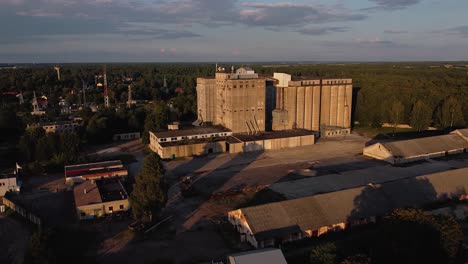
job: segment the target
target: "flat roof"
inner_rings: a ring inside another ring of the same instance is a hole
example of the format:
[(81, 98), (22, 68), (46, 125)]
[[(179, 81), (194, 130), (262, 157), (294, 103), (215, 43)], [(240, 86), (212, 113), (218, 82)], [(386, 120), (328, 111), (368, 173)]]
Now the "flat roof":
[(152, 131), (156, 137), (161, 138), (179, 137), (184, 136), (201, 135), (205, 134), (220, 133), (226, 132), (230, 132), (232, 131), (228, 129), (221, 126), (213, 126), (199, 127), (191, 126), (189, 127), (182, 127), (181, 129), (177, 130)]
[(230, 264), (256, 264), (260, 263), (277, 264), (287, 264), (287, 263), (281, 249), (273, 248), (264, 248), (266, 249), (254, 250), (240, 253), (231, 255), (228, 257), (235, 262), (230, 261)]
[(109, 178), (107, 179), (91, 180), (87, 180), (80, 184), (75, 186), (73, 190), (74, 193), (75, 203), (77, 207), (113, 201), (123, 200), (127, 199), (128, 195), (125, 189), (118, 178)]
[(107, 161), (92, 163), (80, 164), (64, 166), (66, 171), (71, 170), (83, 170), (97, 168), (115, 166), (121, 165), (123, 166), (121, 161), (119, 160), (115, 160), (111, 161)]
[(302, 129), (297, 129), (293, 130), (274, 131), (268, 132), (263, 132), (260, 134), (255, 135), (241, 134), (235, 134), (231, 136), (243, 142), (255, 141), (258, 140), (273, 139), (284, 138), (295, 137), (300, 136), (315, 135), (314, 131)]
[(116, 172), (127, 171), (126, 169), (122, 168), (101, 168), (103, 169), (89, 170), (82, 170), (68, 171), (65, 175), (66, 178), (76, 177), (91, 178), (96, 177), (109, 176)]

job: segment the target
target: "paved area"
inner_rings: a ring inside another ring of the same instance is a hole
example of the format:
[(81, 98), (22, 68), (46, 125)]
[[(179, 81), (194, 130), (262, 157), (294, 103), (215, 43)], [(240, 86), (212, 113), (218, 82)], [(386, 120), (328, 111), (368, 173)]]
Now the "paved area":
[(0, 259), (0, 263), (20, 264), (24, 262), (24, 255), (29, 245), (30, 232), (26, 226), (22, 222), (15, 219), (10, 218), (0, 213), (0, 246), (1, 250)]

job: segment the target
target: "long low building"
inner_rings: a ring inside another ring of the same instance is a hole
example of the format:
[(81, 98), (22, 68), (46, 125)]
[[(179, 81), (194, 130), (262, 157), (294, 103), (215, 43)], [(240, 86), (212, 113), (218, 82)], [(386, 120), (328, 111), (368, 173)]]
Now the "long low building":
[(48, 122), (36, 123), (28, 125), (28, 127), (42, 127), (46, 132), (47, 133), (56, 133), (54, 132), (63, 133), (67, 133), (76, 132), (80, 126), (80, 124), (76, 122), (72, 121), (57, 121), (55, 122)]
[(229, 130), (220, 126), (212, 126), (210, 127), (194, 127), (187, 129), (173, 130), (154, 132), (150, 132), (150, 148), (164, 159), (171, 159), (181, 157), (185, 157), (203, 155), (213, 153), (232, 153), (230, 154), (245, 152), (269, 150), (275, 150), (294, 147), (312, 145), (315, 143), (315, 133), (312, 131), (301, 129), (282, 131), (263, 132), (255, 135), (241, 134), (234, 134)]
[(92, 163), (65, 166), (65, 175), (66, 183), (71, 185), (82, 182), (86, 180), (106, 178), (113, 177), (124, 177), (128, 176), (128, 171), (124, 167), (120, 160), (116, 160), (112, 161), (108, 161)]
[(219, 126), (214, 126), (212, 127), (195, 127), (187, 129), (181, 129), (162, 131), (149, 132), (150, 136), (150, 148), (162, 158), (164, 159), (202, 155), (213, 153), (221, 153), (226, 152), (226, 143), (228, 136), (233, 135), (231, 131)]
[(74, 187), (74, 197), (78, 219), (83, 220), (88, 219), (92, 219), (118, 212), (130, 210), (130, 206), (127, 193), (119, 178), (106, 178), (108, 179), (94, 180), (88, 180)]
[(256, 248), (263, 248), (308, 237), (316, 237), (328, 232), (342, 230), (348, 227), (374, 221), (379, 217), (391, 213), (394, 209), (411, 207), (420, 208), (435, 203), (452, 199), (468, 199), (467, 193), (468, 189), (468, 168), (464, 168), (407, 179), (399, 180), (381, 184), (372, 184), (355, 188), (301, 198), (240, 209), (228, 212), (228, 220), (238, 231), (241, 235), (241, 240), (247, 241)]
[(422, 138), (384, 143), (377, 143), (367, 147), (363, 151), (364, 155), (372, 158), (385, 161), (394, 164), (400, 164), (444, 156), (466, 152), (468, 148), (468, 129), (464, 129), (460, 130), (457, 130), (449, 134), (445, 135)]

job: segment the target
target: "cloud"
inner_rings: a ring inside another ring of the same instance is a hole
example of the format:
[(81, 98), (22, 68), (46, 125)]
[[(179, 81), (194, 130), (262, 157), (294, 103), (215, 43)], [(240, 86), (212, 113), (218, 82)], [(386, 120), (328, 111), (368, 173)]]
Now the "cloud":
[(468, 26), (459, 26), (457, 27), (456, 27), (444, 30), (441, 32), (445, 32), (450, 34), (454, 34), (460, 36), (464, 38), (468, 38)]
[(388, 34), (406, 34), (410, 32), (406, 30), (405, 30), (384, 30), (383, 33)]
[(303, 26), (311, 23), (315, 24), (320, 23), (343, 21), (351, 21), (362, 20), (366, 18), (366, 16), (358, 14), (353, 14), (348, 10), (341, 10), (337, 8), (332, 8), (327, 6), (316, 4), (275, 3), (275, 4), (256, 3), (244, 3), (240, 5), (244, 8), (240, 12), (240, 18), (241, 22), (247, 25), (258, 26), (277, 26), (281, 27), (288, 26)]
[(306, 27), (308, 28), (304, 28), (297, 31), (298, 32), (305, 35), (323, 35), (333, 33), (339, 33), (348, 31), (351, 28), (349, 27)]
[(423, 0), (368, 0), (371, 2), (376, 4), (376, 6), (368, 8), (363, 9), (363, 10), (368, 11), (389, 11), (405, 9), (410, 6), (416, 5), (417, 4), (421, 2)]

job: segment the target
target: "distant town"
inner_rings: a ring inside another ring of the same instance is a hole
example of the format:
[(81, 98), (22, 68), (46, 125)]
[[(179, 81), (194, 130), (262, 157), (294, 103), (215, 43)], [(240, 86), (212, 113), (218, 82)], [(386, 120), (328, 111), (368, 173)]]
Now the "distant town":
[(0, 72), (0, 125), (3, 130), (0, 143), (0, 244), (4, 250), (0, 257), (0, 263), (292, 263), (467, 263), (468, 256), (468, 64), (443, 62), (409, 63), (251, 63), (231, 65), (227, 63), (169, 64), (80, 64), (2, 65)]

